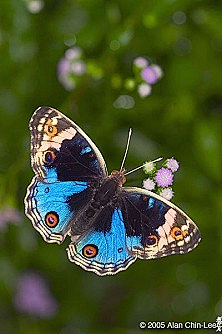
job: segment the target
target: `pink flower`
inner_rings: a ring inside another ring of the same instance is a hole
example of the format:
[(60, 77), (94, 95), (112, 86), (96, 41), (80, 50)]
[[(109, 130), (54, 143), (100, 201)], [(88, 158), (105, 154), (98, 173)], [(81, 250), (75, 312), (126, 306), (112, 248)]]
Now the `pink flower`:
[(80, 58), (82, 54), (82, 49), (80, 47), (76, 46), (74, 47), (72, 47), (67, 50), (66, 50), (65, 54), (65, 58), (69, 60), (80, 59)]
[(140, 96), (141, 97), (145, 97), (151, 94), (152, 89), (150, 85), (146, 83), (140, 83), (142, 84), (138, 85), (138, 92)]
[(167, 168), (162, 167), (156, 174), (155, 179), (155, 180), (157, 183), (158, 187), (163, 187), (163, 188), (167, 187), (173, 183), (173, 178), (174, 176), (171, 170)]
[(5, 206), (5, 207), (1, 209), (0, 214), (0, 230), (5, 230), (6, 228), (9, 223), (16, 225), (21, 223), (22, 221), (22, 216), (20, 212), (16, 209), (11, 207)]
[(174, 194), (174, 191), (173, 193), (172, 188), (167, 188), (163, 189), (160, 193), (160, 197), (161, 196), (170, 201), (172, 198)]
[(140, 56), (140, 57), (135, 58), (134, 60), (134, 64), (139, 68), (143, 68), (147, 66), (148, 66), (148, 60), (145, 58)]
[(58, 72), (58, 77), (60, 78), (66, 76), (70, 71), (70, 61), (68, 59), (64, 58), (63, 58), (59, 61), (57, 70)]
[(81, 60), (75, 62), (71, 65), (71, 69), (74, 74), (78, 76), (82, 76), (85, 73), (86, 67), (85, 63)]
[(170, 169), (171, 169), (172, 172), (176, 172), (179, 168), (179, 163), (173, 158), (171, 158), (167, 160), (166, 166)]
[(42, 318), (49, 318), (54, 317), (58, 310), (58, 306), (56, 301), (54, 297), (49, 290), (44, 278), (40, 275), (34, 272), (27, 272), (22, 275), (18, 278), (16, 293), (14, 303), (16, 309), (20, 312), (35, 316)]
[(73, 90), (76, 86), (76, 77), (79, 77), (86, 73), (86, 65), (84, 61), (80, 59), (82, 52), (81, 48), (77, 47), (74, 47), (67, 50), (64, 57), (59, 60), (57, 67), (57, 75), (58, 79), (65, 89), (69, 91)]
[(157, 76), (158, 80), (159, 79), (163, 76), (163, 72), (160, 66), (156, 64), (152, 64), (151, 66), (150, 64), (150, 68), (152, 68), (155, 72)]
[(145, 67), (141, 72), (141, 75), (142, 79), (148, 83), (149, 84), (155, 84), (157, 82), (158, 78), (158, 76), (154, 69), (152, 67), (148, 66), (149, 67)]
[(148, 178), (149, 179), (144, 180), (143, 183), (143, 188), (144, 188), (151, 191), (152, 190), (155, 188), (155, 184), (154, 181)]

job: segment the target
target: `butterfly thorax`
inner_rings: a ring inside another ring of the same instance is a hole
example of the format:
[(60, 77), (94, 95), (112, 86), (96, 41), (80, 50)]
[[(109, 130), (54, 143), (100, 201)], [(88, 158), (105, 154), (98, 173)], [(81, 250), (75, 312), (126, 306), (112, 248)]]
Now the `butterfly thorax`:
[(115, 199), (118, 192), (122, 186), (123, 183), (127, 181), (124, 175), (125, 171), (116, 171), (114, 170), (108, 177), (103, 180), (98, 188), (97, 188), (91, 203), (92, 207), (99, 208), (97, 207), (102, 207), (108, 204), (114, 205), (113, 204), (115, 203)]
[(109, 178), (114, 180), (119, 186), (121, 186), (126, 182), (125, 171), (124, 169), (120, 171), (114, 170), (112, 171), (110, 176), (109, 177)]

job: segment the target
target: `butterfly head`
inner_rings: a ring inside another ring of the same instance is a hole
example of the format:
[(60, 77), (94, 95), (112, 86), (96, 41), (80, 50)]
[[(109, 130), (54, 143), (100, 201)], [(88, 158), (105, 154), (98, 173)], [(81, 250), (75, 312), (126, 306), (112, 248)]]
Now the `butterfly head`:
[(115, 170), (112, 171), (110, 177), (112, 179), (117, 183), (122, 186), (126, 181), (125, 173), (126, 171), (127, 170), (123, 169), (119, 171)]

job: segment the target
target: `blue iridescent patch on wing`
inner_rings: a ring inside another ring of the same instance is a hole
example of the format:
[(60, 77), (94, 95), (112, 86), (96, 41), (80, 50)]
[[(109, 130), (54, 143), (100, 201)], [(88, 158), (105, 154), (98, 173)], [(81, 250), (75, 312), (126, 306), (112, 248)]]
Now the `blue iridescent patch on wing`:
[(87, 146), (83, 148), (80, 153), (81, 155), (91, 152), (92, 150), (90, 146)]
[(97, 261), (104, 264), (107, 263), (117, 263), (125, 260), (129, 255), (126, 250), (125, 243), (125, 228), (122, 219), (122, 214), (120, 210), (116, 208), (112, 216), (112, 222), (110, 231), (105, 234), (102, 232), (98, 232), (94, 231), (90, 233), (79, 242), (76, 249), (80, 250), (87, 244), (93, 244), (97, 245), (98, 249), (98, 255), (90, 261)]
[(127, 236), (126, 239), (126, 245), (129, 252), (133, 250), (134, 250), (139, 247), (140, 249), (142, 246), (141, 241), (141, 237), (139, 236)]
[(155, 199), (153, 197), (149, 197), (148, 204), (148, 208), (150, 209), (154, 206), (155, 202)]
[(45, 168), (46, 172), (46, 176), (44, 180), (44, 182), (51, 183), (58, 181), (57, 173), (55, 168)]
[[(135, 261), (135, 257), (130, 255), (127, 250), (126, 245), (126, 231), (124, 226), (122, 213), (120, 209), (115, 209), (112, 216), (112, 220), (111, 229), (107, 233), (95, 231), (90, 232), (75, 245), (71, 244), (67, 250), (69, 255), (69, 259), (79, 265), (88, 270), (93, 271), (100, 275), (111, 274), (124, 269), (132, 262)], [(94, 257), (89, 257), (85, 256), (84, 250), (88, 245), (96, 248), (97, 252)]]
[(67, 202), (67, 198), (72, 195), (77, 194), (83, 191), (88, 188), (87, 182), (79, 181), (75, 182), (71, 181), (65, 182), (58, 182), (43, 184), (45, 183), (38, 182), (35, 189), (34, 193), (34, 197), (36, 204), (36, 208), (42, 219), (44, 222), (45, 217), (48, 212), (56, 212), (59, 216), (59, 222), (57, 226), (51, 228), (52, 231), (56, 233), (62, 232), (67, 226), (68, 222), (70, 221), (71, 217), (75, 215), (75, 211), (71, 212), (69, 208), (69, 204)]

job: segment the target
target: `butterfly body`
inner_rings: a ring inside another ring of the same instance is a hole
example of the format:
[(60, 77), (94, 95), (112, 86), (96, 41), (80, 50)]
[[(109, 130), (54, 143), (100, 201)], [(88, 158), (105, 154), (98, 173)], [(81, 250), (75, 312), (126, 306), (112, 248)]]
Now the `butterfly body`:
[[(80, 215), (77, 216), (71, 227), (71, 235), (81, 235), (88, 230), (93, 227), (96, 229), (106, 232), (107, 227), (104, 221), (97, 221), (99, 216), (104, 209), (106, 210), (108, 209), (113, 210), (118, 207), (118, 198), (121, 191), (122, 185), (125, 180), (124, 171), (121, 172), (117, 171), (113, 171), (110, 176), (100, 179), (100, 183), (94, 184), (90, 184), (90, 188), (92, 189), (92, 194), (91, 199), (82, 211)], [(74, 203), (70, 203), (71, 205)], [(108, 227), (111, 228), (111, 226)]]
[(31, 138), (31, 157), (32, 165), (35, 175), (27, 190), (25, 201), (25, 210), (34, 227), (42, 236), (44, 240), (50, 243), (62, 243), (68, 234), (71, 238), (71, 242), (67, 249), (69, 260), (79, 265), (86, 270), (92, 271), (99, 275), (105, 275), (114, 274), (125, 269), (138, 258), (145, 259), (157, 258), (177, 253), (181, 254), (186, 253), (196, 247), (200, 239), (199, 230), (192, 220), (182, 211), (174, 205), (156, 194), (140, 188), (123, 186), (126, 180), (125, 175), (125, 170), (115, 171), (108, 175), (105, 162), (99, 150), (83, 130), (55, 109), (47, 107), (40, 107), (34, 113), (30, 122)]

